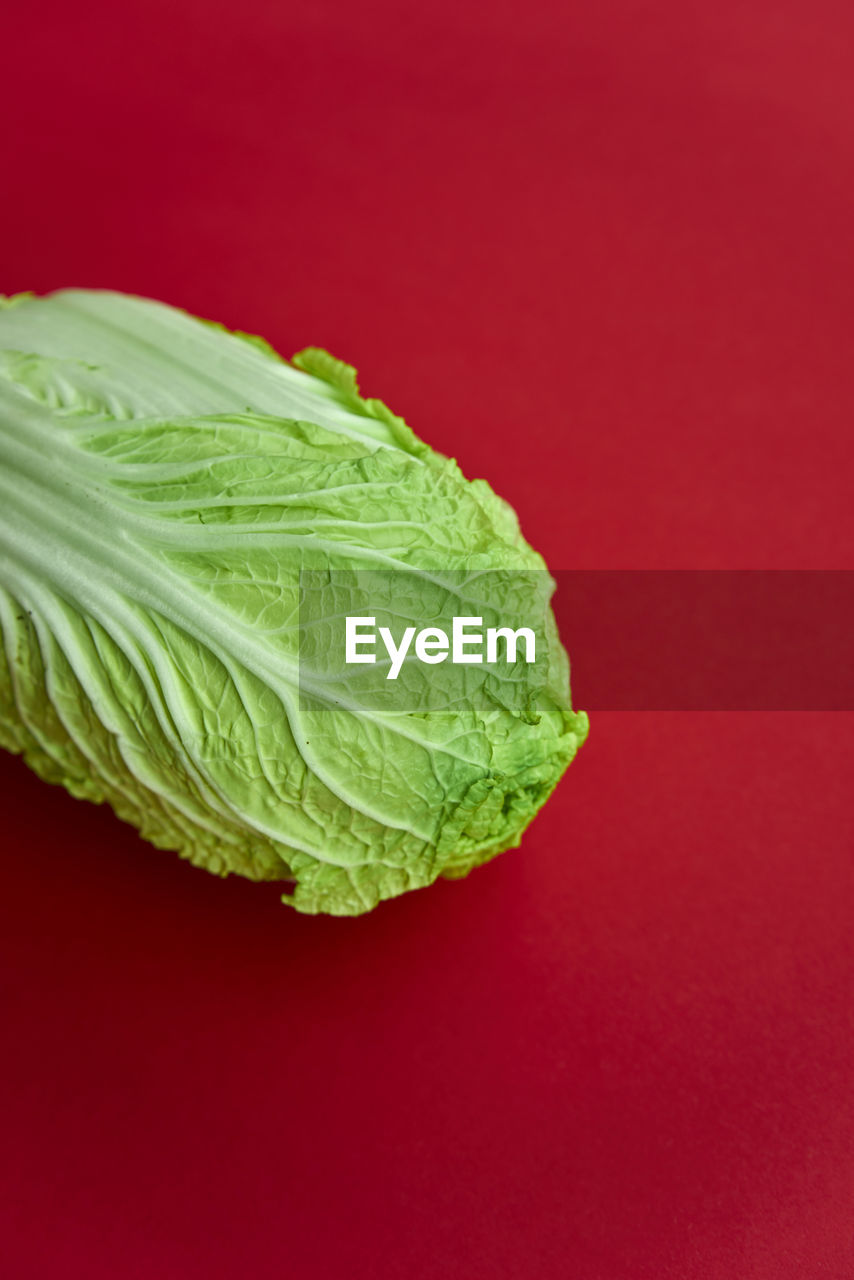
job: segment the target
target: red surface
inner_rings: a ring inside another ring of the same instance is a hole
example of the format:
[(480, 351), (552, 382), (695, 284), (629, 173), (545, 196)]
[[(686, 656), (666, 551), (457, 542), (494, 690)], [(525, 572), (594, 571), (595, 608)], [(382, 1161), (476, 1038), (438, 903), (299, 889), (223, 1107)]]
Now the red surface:
[[(2, 1248), (13, 1280), (251, 1277), (566, 1280), (846, 1280), (854, 1274), (854, 1117), (852, 1113), (852, 718), (846, 714), (600, 714), (583, 753), (519, 851), (471, 877), (396, 901), (357, 921), (296, 918), (264, 887), (217, 881), (143, 845), (108, 813), (73, 801), (4, 758), (2, 948), (4, 1000)], [(529, 538), (559, 567), (854, 567), (852, 516), (852, 9), (846, 2), (427, 4), (127, 2), (25, 6), (4, 18), (2, 289), (107, 286), (150, 294), (270, 338), (285, 352), (319, 343), (359, 365), (364, 385), (516, 504)]]

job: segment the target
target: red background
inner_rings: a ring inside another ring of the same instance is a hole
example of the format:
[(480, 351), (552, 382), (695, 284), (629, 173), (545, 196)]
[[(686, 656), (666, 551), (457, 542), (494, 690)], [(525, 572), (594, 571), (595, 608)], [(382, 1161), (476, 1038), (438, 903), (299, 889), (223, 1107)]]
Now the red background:
[[(854, 1274), (854, 1117), (852, 1113), (852, 718), (844, 714), (599, 714), (587, 746), (519, 851), (460, 882), (407, 896), (355, 921), (295, 917), (268, 887), (213, 879), (141, 843), (129, 828), (2, 761), (3, 1176), (1, 1245), (13, 1280), (222, 1277), (593, 1280), (846, 1280)], [(23, 5), (4, 19), (2, 289), (104, 286), (148, 294), (268, 337), (284, 352), (320, 343), (360, 367), (363, 385), (515, 504), (528, 537), (555, 567), (854, 567), (852, 289), (852, 6), (830, 0), (491, 5), (179, 0)]]

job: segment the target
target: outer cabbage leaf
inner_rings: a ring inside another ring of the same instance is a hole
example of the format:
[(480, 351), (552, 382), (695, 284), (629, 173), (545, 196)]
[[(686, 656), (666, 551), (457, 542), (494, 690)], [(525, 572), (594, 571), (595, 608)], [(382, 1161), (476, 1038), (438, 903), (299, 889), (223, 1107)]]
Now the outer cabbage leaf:
[[(521, 538), (515, 514), (483, 481), (467, 482), (454, 462), (432, 451), (379, 401), (361, 399), (352, 368), (313, 348), (287, 363), (260, 340), (235, 334), (161, 304), (117, 294), (75, 290), (0, 306), (0, 742), (43, 776), (85, 799), (108, 803), (148, 839), (215, 873), (292, 882), (283, 899), (301, 911), (357, 914), (396, 894), (469, 869), (514, 845), (587, 736), (587, 719), (571, 710), (567, 662), (548, 603), (553, 584), (542, 561)], [(547, 653), (536, 672), (460, 688), (438, 700), (413, 684), (409, 704), (389, 707), (355, 681), (333, 696), (305, 655), (300, 593), (305, 570), (314, 574), (335, 610), (342, 573), (407, 574), (416, 600), (388, 602), (391, 612), (411, 617), (420, 591), (452, 595), (458, 612), (539, 609)], [(484, 574), (510, 570), (505, 598), (483, 602)]]

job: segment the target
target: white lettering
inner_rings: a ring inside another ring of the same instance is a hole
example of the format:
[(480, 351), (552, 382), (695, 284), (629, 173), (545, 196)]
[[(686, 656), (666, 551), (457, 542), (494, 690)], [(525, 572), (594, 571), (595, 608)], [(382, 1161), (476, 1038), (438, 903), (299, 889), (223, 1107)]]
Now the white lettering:
[(453, 645), (452, 662), (456, 664), (461, 663), (481, 663), (483, 659), (481, 654), (471, 654), (466, 652), (466, 645), (482, 644), (483, 640), (482, 634), (472, 635), (466, 632), (467, 627), (481, 626), (482, 622), (482, 617), (454, 617), (452, 621), (452, 629)]
[(415, 627), (406, 627), (400, 646), (396, 647), (390, 630), (385, 627), (380, 627), (379, 632), (391, 660), (391, 667), (387, 675), (387, 679), (396, 679), (410, 646), (412, 639), (415, 634)]
[(416, 655), (420, 661), (430, 664), (437, 664), (446, 660), (449, 644), (447, 633), (437, 628), (425, 628), (418, 633), (415, 644)]
[(503, 637), (506, 644), (506, 660), (510, 663), (516, 663), (517, 642), (520, 637), (524, 637), (525, 645), (525, 663), (533, 663), (535, 659), (536, 645), (535, 634), (532, 629), (523, 627), (515, 631), (509, 628), (487, 628), (487, 634), (486, 659), (487, 663), (497, 663), (498, 638)]
[[(388, 627), (379, 627), (379, 633), (390, 661), (386, 679), (396, 680), (414, 642), (414, 656), (422, 663), (433, 665), (444, 662), (450, 656), (453, 664), (479, 664), (484, 661), (483, 654), (470, 651), (484, 644), (484, 632), (473, 629), (482, 627), (482, 617), (454, 617), (452, 621), (452, 640), (442, 628), (428, 627), (417, 632), (414, 626), (406, 627), (398, 645)], [(499, 661), (499, 641), (503, 639), (505, 658), (508, 663), (516, 663), (521, 642), (524, 642), (524, 661), (530, 665), (536, 659), (536, 635), (532, 629), (524, 627), (514, 630), (508, 627), (499, 627), (486, 630), (486, 662), (493, 665)], [(377, 662), (376, 654), (360, 652), (363, 648), (376, 646), (377, 632), (364, 629), (376, 626), (376, 617), (347, 615), (345, 621), (345, 660), (347, 664)]]
[(375, 617), (359, 616), (347, 616), (345, 623), (345, 660), (346, 664), (357, 663), (374, 663), (376, 659), (374, 654), (364, 654), (357, 652), (357, 646), (370, 644), (374, 645), (376, 641), (376, 634), (359, 634), (359, 626), (375, 625)]

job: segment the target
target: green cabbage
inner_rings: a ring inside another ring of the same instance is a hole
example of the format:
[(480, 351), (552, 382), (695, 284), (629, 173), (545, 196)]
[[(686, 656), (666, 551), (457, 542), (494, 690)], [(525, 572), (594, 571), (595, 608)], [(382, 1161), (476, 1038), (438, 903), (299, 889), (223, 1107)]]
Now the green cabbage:
[[(0, 303), (0, 741), (43, 777), (90, 801), (106, 802), (149, 841), (215, 873), (289, 882), (283, 900), (301, 911), (357, 914), (440, 875), (457, 876), (515, 845), (586, 737), (587, 717), (570, 709), (568, 663), (548, 604), (554, 582), (519, 533), (515, 513), (482, 481), (467, 482), (454, 462), (433, 451), (379, 401), (361, 399), (352, 368), (313, 348), (286, 362), (264, 343), (151, 301), (108, 292), (69, 290), (40, 299), (23, 294)], [(534, 618), (541, 643), (536, 666), (508, 665), (507, 670), (403, 666), (398, 686), (382, 679), (382, 666), (343, 669), (330, 660), (334, 621), (372, 601), (379, 620), (428, 622), (455, 613), (500, 619)]]

